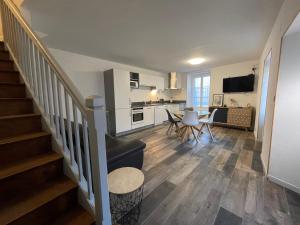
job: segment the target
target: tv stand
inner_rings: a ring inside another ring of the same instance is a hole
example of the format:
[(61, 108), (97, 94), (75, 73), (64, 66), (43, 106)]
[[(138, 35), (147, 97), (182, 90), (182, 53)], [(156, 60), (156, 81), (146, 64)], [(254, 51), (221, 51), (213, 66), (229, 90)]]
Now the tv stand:
[(217, 108), (218, 110), (215, 115), (214, 118), (214, 125), (233, 127), (245, 129), (247, 131), (252, 128), (253, 107), (218, 107), (210, 106), (209, 109), (210, 112)]

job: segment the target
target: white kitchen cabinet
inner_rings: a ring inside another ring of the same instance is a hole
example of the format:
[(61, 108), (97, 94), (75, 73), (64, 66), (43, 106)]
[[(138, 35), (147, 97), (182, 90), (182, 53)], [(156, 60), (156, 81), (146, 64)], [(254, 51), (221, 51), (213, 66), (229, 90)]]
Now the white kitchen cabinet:
[(116, 109), (115, 112), (116, 124), (115, 122), (116, 129), (116, 133), (119, 133), (131, 130), (131, 109)]
[(154, 124), (154, 106), (150, 106), (148, 107), (144, 107), (144, 126), (146, 126)]
[[(130, 95), (130, 73), (127, 71), (119, 70), (115, 69), (113, 70), (114, 76), (113, 74), (114, 82), (114, 88), (113, 86), (114, 94), (115, 108), (120, 109), (124, 109), (131, 108)], [(108, 87), (111, 88), (112, 90), (112, 87)]]
[(165, 111), (166, 107), (165, 105), (160, 105), (162, 106), (155, 106), (155, 125), (161, 124), (165, 121), (168, 120), (168, 116), (166, 110)]
[(105, 92), (105, 96), (106, 108), (108, 117), (109, 125), (108, 129), (111, 135), (115, 135), (121, 132), (127, 131), (131, 129), (131, 113), (130, 90), (130, 72), (117, 69), (111, 69), (104, 72)]
[(157, 85), (155, 85), (157, 90), (164, 90), (165, 88), (165, 81), (164, 77), (160, 77), (156, 76), (155, 78), (156, 84)]
[(152, 79), (154, 78), (150, 75), (146, 74), (140, 74), (139, 80), (140, 84), (140, 86), (155, 86), (155, 79)]
[(168, 104), (167, 107), (170, 112), (171, 113), (175, 113), (179, 111), (180, 109), (180, 108), (179, 104)]
[(164, 77), (157, 76), (145, 74), (140, 74), (139, 83), (140, 81), (140, 86), (155, 87), (156, 87), (157, 90), (164, 90), (165, 86), (165, 81)]

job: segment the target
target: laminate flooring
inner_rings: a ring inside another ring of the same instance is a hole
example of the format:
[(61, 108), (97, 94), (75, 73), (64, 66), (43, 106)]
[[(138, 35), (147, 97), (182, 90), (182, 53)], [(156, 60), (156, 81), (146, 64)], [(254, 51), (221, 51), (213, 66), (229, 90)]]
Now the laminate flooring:
[(144, 225), (300, 225), (300, 195), (295, 193), (269, 181), (263, 175), (263, 170), (260, 158), (261, 144), (255, 142), (253, 133), (240, 130), (218, 127), (213, 127), (212, 131), (216, 140), (212, 142), (206, 130), (201, 136), (200, 143), (190, 140), (183, 143), (176, 137), (175, 132), (170, 135), (166, 135), (167, 125), (161, 125), (121, 137), (125, 139), (140, 139), (146, 143), (143, 171), (145, 175), (144, 197), (139, 220), (137, 224)]

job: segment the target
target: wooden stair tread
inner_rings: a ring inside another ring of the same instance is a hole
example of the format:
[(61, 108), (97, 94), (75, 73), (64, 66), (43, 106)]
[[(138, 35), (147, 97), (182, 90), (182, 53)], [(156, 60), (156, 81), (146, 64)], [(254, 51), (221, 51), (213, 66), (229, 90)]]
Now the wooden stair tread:
[(1, 69), (0, 67), (0, 73), (13, 73), (20, 74), (18, 71), (14, 70), (10, 69), (12, 70), (5, 69)]
[(0, 224), (3, 225), (8, 224), (25, 215), (37, 209), (47, 203), (68, 192), (77, 187), (78, 186), (67, 177), (63, 177), (53, 182), (49, 183), (44, 187), (37, 190), (32, 191), (32, 193), (24, 198), (19, 198), (12, 201), (8, 203), (3, 205), (0, 209)]
[(5, 116), (1, 116), (0, 119), (1, 120), (10, 119), (21, 118), (36, 117), (40, 117), (41, 115), (37, 113), (32, 113), (28, 114), (14, 115)]
[[(6, 62), (13, 63), (13, 60), (9, 59), (0, 59), (0, 62)], [(2, 49), (1, 51), (3, 51)]]
[(1, 86), (5, 86), (3, 85), (8, 86), (21, 86), (22, 87), (26, 85), (22, 83), (5, 82), (1, 82), (0, 85)]
[(34, 99), (30, 98), (24, 97), (26, 98), (0, 98), (0, 101), (4, 102), (7, 101), (31, 101)]
[(51, 136), (51, 134), (43, 131), (41, 132), (37, 132), (21, 135), (16, 136), (3, 139), (0, 139), (0, 146), (6, 144), (14, 143), (17, 142), (27, 140), (34, 139), (40, 137), (47, 136)]
[[(10, 70), (0, 69), (0, 73), (10, 73), (19, 74), (19, 72), (15, 70)], [(0, 49), (0, 51), (1, 51), (1, 50)]]
[(55, 225), (90, 225), (94, 223), (94, 219), (93, 218), (86, 210), (79, 206), (73, 208), (65, 213), (57, 219), (48, 224)]
[(55, 152), (51, 152), (47, 153), (41, 154), (21, 161), (15, 162), (5, 166), (4, 168), (0, 168), (0, 180), (4, 179), (17, 174), (24, 172), (37, 167), (41, 166), (59, 159), (62, 159), (62, 156)]

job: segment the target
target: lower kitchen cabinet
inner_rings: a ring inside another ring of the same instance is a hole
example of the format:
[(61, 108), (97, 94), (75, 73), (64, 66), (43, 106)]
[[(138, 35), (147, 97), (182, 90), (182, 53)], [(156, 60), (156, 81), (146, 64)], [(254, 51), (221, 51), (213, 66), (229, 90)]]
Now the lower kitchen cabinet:
[(116, 133), (118, 133), (127, 131), (131, 130), (131, 109), (117, 109), (115, 110), (115, 114), (116, 120), (115, 118), (116, 124)]
[(167, 108), (166, 105), (161, 105), (163, 106), (156, 106), (155, 109), (155, 125), (161, 124), (165, 121), (168, 120), (168, 116), (166, 111), (165, 109)]
[(168, 103), (167, 108), (170, 112), (171, 113), (177, 113), (180, 109), (180, 108), (179, 104), (169, 104)]
[(150, 106), (148, 107), (144, 107), (144, 126), (153, 125), (154, 123), (154, 106)]

